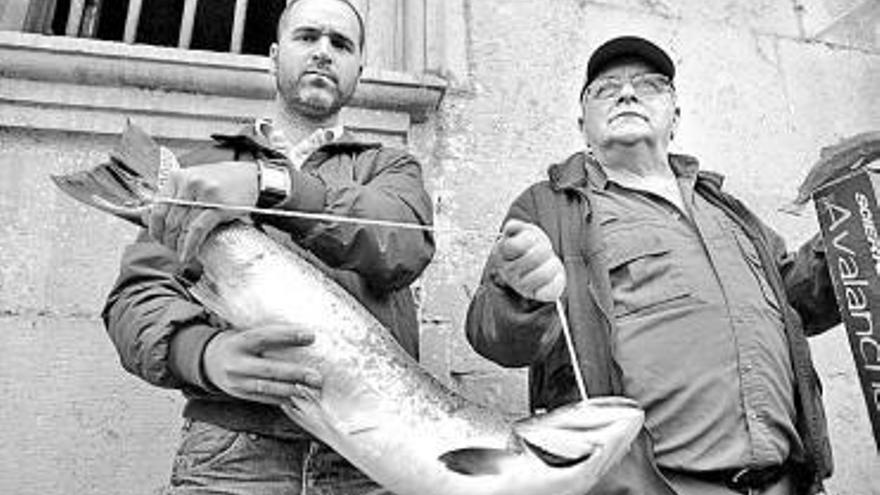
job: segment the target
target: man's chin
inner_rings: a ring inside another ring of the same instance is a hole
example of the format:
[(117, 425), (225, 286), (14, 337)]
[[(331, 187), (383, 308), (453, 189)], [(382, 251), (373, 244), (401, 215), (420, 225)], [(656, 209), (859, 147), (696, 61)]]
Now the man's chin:
[(609, 136), (608, 142), (626, 146), (633, 145), (644, 142), (651, 142), (656, 141), (656, 136), (651, 132), (641, 129), (622, 129)]
[(319, 98), (313, 97), (311, 98), (301, 98), (291, 102), (292, 106), (300, 113), (311, 118), (324, 118), (334, 115), (340, 111), (341, 105), (337, 99), (333, 98)]

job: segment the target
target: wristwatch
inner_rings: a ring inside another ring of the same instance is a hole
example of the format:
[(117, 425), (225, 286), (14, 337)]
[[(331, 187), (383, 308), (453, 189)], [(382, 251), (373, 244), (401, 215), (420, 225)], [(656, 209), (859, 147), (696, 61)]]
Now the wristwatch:
[(291, 180), (288, 169), (284, 165), (272, 162), (262, 159), (257, 159), (256, 162), (258, 169), (258, 198), (256, 206), (259, 208), (271, 208), (283, 203), (289, 197), (291, 190)]

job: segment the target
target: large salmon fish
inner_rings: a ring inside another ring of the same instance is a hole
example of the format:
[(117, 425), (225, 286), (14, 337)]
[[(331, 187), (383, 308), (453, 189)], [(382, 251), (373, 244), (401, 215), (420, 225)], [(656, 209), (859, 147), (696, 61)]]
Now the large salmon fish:
[[(292, 420), (342, 455), (373, 479), (397, 495), (584, 495), (625, 452), (641, 428), (644, 414), (630, 400), (619, 398), (589, 399), (527, 418), (514, 421), (495, 411), (472, 402), (444, 386), (401, 349), (390, 334), (360, 303), (299, 254), (283, 247), (252, 226), (235, 222), (213, 231), (198, 252), (205, 274), (192, 292), (203, 304), (240, 329), (266, 323), (280, 323), (313, 331), (317, 337), (311, 345), (275, 353), (277, 357), (307, 364), (323, 374), (323, 387), (319, 390), (303, 387), (282, 409)], [(155, 198), (157, 178), (168, 170), (159, 164), (177, 162), (169, 150), (161, 148), (140, 130), (129, 126), (109, 162), (86, 171), (52, 178), (65, 192), (86, 203), (139, 224), (142, 211)]]

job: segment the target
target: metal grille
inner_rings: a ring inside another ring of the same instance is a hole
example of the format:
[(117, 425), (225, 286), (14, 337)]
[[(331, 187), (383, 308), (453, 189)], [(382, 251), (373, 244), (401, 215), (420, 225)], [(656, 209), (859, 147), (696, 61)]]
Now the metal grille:
[[(29, 18), (24, 30), (60, 35), (177, 47), (181, 49), (202, 49), (266, 55), (269, 43), (274, 40), (274, 26), (286, 0), (10, 0), (29, 3)], [(440, 40), (429, 38), (439, 32), (437, 25), (442, 23), (442, 0), (351, 0), (365, 20), (367, 41), (364, 55), (368, 66), (396, 71), (421, 72), (430, 66), (429, 60), (436, 58)], [(211, 43), (205, 47), (204, 34), (206, 26), (211, 29)]]
[[(104, 0), (70, 0), (63, 34), (75, 37), (98, 37), (98, 26), (101, 19), (103, 9), (126, 8), (125, 2)], [(129, 44), (142, 41), (138, 37), (138, 30), (142, 22), (147, 20), (149, 12), (144, 12), (145, 0), (128, 0), (121, 41)], [(232, 27), (228, 42), (229, 51), (233, 53), (241, 53), (244, 42), (245, 28), (249, 8), (249, 0), (235, 0), (232, 15)], [(181, 0), (183, 4), (176, 45), (179, 49), (191, 49), (199, 0)], [(64, 15), (59, 10), (55, 15)], [(275, 10), (275, 17), (281, 11)], [(64, 4), (55, 2), (57, 7)], [(202, 0), (202, 2), (212, 2), (212, 0)], [(58, 24), (57, 18), (53, 24)], [(147, 44), (152, 40), (146, 40)]]

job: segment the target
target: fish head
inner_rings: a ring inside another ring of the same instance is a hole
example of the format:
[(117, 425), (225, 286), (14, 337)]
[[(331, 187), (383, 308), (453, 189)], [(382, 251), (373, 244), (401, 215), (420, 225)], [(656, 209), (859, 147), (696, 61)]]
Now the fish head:
[(645, 413), (632, 400), (616, 397), (585, 400), (518, 421), (513, 426), (510, 448), (505, 450), (472, 448), (445, 453), (441, 458), (447, 468), (473, 478), (475, 485), (493, 486), (491, 489), (473, 491), (503, 495), (581, 495), (589, 491), (626, 454), (642, 427)]
[(555, 477), (563, 478), (573, 476), (585, 480), (597, 480), (616, 464), (629, 449), (642, 427), (644, 420), (644, 413), (633, 400), (617, 397), (608, 397), (580, 401), (519, 422), (514, 426), (514, 434), (524, 445), (527, 453), (543, 463), (542, 468)]

